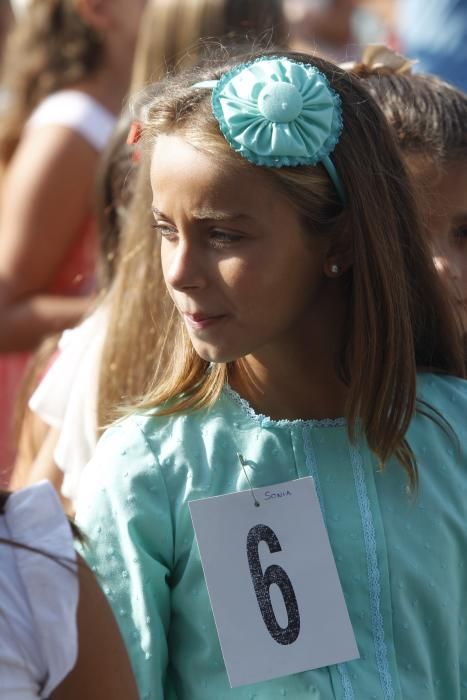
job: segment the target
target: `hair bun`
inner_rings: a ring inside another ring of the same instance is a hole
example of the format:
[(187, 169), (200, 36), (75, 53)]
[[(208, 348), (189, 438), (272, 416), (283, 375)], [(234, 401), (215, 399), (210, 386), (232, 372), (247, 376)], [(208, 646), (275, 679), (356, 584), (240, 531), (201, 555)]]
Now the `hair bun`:
[(367, 45), (362, 54), (361, 62), (351, 62), (340, 64), (344, 70), (355, 73), (361, 77), (365, 77), (369, 75), (400, 74), (411, 74), (413, 65), (417, 62), (398, 53), (386, 46), (381, 44)]

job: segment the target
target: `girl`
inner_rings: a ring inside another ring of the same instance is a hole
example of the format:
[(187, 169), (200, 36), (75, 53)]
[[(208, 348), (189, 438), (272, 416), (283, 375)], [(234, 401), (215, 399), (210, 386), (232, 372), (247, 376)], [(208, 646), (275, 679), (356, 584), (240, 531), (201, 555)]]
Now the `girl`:
[(381, 46), (373, 46), (364, 51), (361, 63), (349, 67), (364, 79), (367, 87), (382, 109), (395, 131), (409, 170), (413, 176), (417, 193), (420, 198), (425, 230), (438, 272), (443, 278), (453, 300), (463, 333), (467, 334), (467, 132), (465, 128), (467, 121), (467, 94), (433, 76), (411, 73), (411, 62)]
[[(110, 290), (118, 261), (121, 232), (124, 226), (133, 192), (137, 161), (134, 147), (126, 142), (132, 119), (127, 111), (121, 117), (105, 150), (98, 171), (96, 209), (100, 243), (99, 285), (103, 301), (78, 327), (65, 331), (58, 343), (59, 354), (37, 387), (38, 375), (45, 370), (37, 352), (35, 372), (22, 390), (27, 399), (17, 405), (18, 421), (21, 425), (17, 454), (11, 481), (12, 489), (46, 479), (55, 485), (68, 512), (73, 513), (73, 506), (67, 499), (74, 499), (82, 469), (91, 456), (97, 441), (96, 407), (99, 364), (107, 327)], [(50, 428), (45, 439), (40, 439), (46, 425)], [(36, 389), (31, 398), (31, 385)], [(28, 397), (31, 412), (26, 408)], [(46, 357), (50, 363), (50, 350)]]
[(76, 324), (89, 305), (89, 298), (93, 291), (96, 256), (95, 230), (92, 214), (93, 185), (99, 153), (109, 137), (129, 84), (131, 62), (144, 0), (31, 0), (8, 45), (4, 84), (9, 98), (0, 123), (0, 163), (2, 170), (0, 233), (0, 379), (2, 390), (0, 413), (0, 470), (5, 481), (12, 464), (9, 435), (12, 406), (29, 353), (45, 335)]
[[(119, 619), (143, 698), (295, 698), (462, 699), (466, 677), (466, 569), (458, 564), (465, 558), (465, 416), (467, 397), (462, 353), (455, 325), (420, 235), (409, 181), (385, 118), (357, 79), (323, 60), (300, 54), (261, 55), (251, 62), (233, 63), (172, 81), (148, 108), (142, 134), (148, 153), (155, 230), (153, 279), (163, 279), (158, 304), (151, 309), (159, 329), (166, 328), (165, 347), (152, 388), (136, 411), (105, 433), (85, 474), (78, 499), (78, 519), (93, 543), (93, 560)], [(358, 660), (326, 666), (243, 687), (229, 688), (188, 506), (189, 501), (273, 485), (304, 476), (313, 476), (360, 655)]]
[(52, 700), (95, 699), (136, 700), (137, 694), (128, 659), (109, 607), (92, 574), (82, 560), (76, 561), (71, 528), (65, 517), (57, 496), (49, 483), (43, 482), (13, 494), (0, 493), (0, 691), (2, 698), (25, 700), (48, 698)]

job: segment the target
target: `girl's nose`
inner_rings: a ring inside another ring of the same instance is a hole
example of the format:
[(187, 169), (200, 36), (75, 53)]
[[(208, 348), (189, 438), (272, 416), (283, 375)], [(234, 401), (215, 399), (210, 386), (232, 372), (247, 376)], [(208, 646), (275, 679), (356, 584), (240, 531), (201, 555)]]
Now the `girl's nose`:
[(163, 256), (164, 275), (167, 283), (173, 288), (178, 291), (202, 288), (206, 283), (203, 262), (201, 252), (196, 250), (195, 246), (181, 241)]

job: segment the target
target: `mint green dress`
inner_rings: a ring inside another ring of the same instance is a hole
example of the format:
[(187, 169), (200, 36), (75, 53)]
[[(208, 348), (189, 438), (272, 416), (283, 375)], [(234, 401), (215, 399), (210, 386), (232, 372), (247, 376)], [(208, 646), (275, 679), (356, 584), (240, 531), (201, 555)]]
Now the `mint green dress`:
[[(113, 607), (130, 654), (142, 700), (281, 700), (285, 697), (295, 700), (467, 700), (467, 381), (427, 374), (419, 376), (418, 396), (441, 414), (454, 432), (419, 412), (413, 419), (407, 436), (418, 460), (420, 483), (415, 497), (407, 494), (407, 473), (394, 461), (382, 474), (364, 441), (349, 444), (344, 420), (314, 421), (275, 421), (257, 414), (228, 387), (212, 409), (167, 417), (134, 416), (106, 431), (84, 476), (78, 504), (78, 522), (90, 539), (88, 557)], [(315, 483), (360, 654), (358, 660), (233, 689), (229, 686), (187, 504), (190, 500), (249, 488), (236, 454), (240, 452), (248, 460), (252, 485), (259, 487), (311, 475)]]

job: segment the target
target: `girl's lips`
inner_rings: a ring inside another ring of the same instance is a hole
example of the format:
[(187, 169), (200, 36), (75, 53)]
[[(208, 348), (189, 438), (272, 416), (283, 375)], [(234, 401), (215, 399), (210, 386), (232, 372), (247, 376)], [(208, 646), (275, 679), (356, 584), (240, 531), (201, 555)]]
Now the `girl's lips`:
[(225, 318), (225, 315), (210, 316), (199, 314), (189, 314), (185, 313), (183, 315), (187, 323), (192, 329), (197, 330), (202, 330), (208, 327)]

